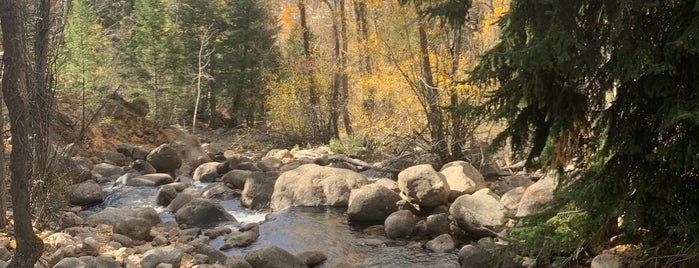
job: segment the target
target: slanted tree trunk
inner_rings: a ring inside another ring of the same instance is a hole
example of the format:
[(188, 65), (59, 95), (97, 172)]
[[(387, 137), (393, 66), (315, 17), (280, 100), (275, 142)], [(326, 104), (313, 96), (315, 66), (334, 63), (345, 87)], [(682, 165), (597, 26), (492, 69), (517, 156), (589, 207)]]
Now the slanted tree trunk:
[(7, 66), (3, 80), (2, 88), (9, 114), (12, 138), (12, 148), (10, 166), (14, 228), (17, 247), (14, 255), (8, 267), (15, 268), (21, 268), (32, 267), (41, 255), (43, 250), (43, 242), (35, 235), (32, 225), (32, 217), (30, 204), (29, 183), (32, 173), (31, 163), (32, 159), (32, 154), (28, 136), (29, 136), (28, 110), (22, 94), (30, 93), (31, 79), (29, 74), (30, 70), (29, 57), (26, 46), (25, 34), (21, 14), (21, 5), (19, 0), (2, 0), (0, 4), (0, 20), (2, 24), (2, 28), (5, 51), (4, 61)]

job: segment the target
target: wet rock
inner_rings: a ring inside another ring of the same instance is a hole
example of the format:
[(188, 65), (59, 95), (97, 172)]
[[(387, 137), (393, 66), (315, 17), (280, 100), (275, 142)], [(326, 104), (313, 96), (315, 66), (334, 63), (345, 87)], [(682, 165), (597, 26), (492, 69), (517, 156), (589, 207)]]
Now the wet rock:
[(183, 162), (177, 151), (171, 145), (163, 144), (156, 148), (151, 151), (145, 159), (155, 168), (157, 172), (166, 173), (172, 173), (176, 170), (181, 166)]
[(431, 165), (424, 164), (410, 167), (404, 170), (398, 174), (398, 186), (405, 198), (410, 202), (419, 205), (421, 210), (424, 207), (433, 207), (448, 203), (450, 189), (445, 177), (440, 173), (434, 170)]
[(121, 176), (126, 173), (121, 167), (106, 163), (101, 163), (93, 166), (91, 172), (92, 176), (98, 180), (102, 178), (112, 180)]
[(276, 246), (271, 246), (260, 248), (248, 252), (245, 256), (245, 260), (253, 267), (278, 268), (303, 268), (307, 267), (300, 259), (288, 252)]
[(138, 160), (133, 161), (131, 165), (129, 166), (135, 170), (144, 175), (146, 174), (150, 174), (155, 173), (157, 172), (155, 168), (148, 162), (144, 160), (140, 159), (136, 159)]
[(180, 267), (181, 262), (182, 260), (183, 252), (173, 246), (167, 246), (149, 250), (143, 255), (143, 259), (141, 260), (141, 264), (143, 268), (154, 268), (161, 264), (169, 264), (175, 267)]
[(240, 191), (238, 189), (237, 191), (230, 188), (221, 182), (216, 182), (218, 183), (213, 183), (206, 186), (202, 191), (201, 196), (205, 198), (215, 199), (222, 200), (228, 200), (240, 195)]
[(71, 205), (84, 206), (89, 206), (98, 204), (104, 202), (104, 197), (101, 186), (94, 182), (90, 181), (86, 181), (72, 186), (71, 193), (69, 201)]
[(169, 211), (175, 213), (184, 206), (191, 201), (196, 198), (196, 197), (195, 193), (183, 192), (182, 192), (175, 197), (166, 208)]
[(454, 161), (444, 165), (439, 172), (445, 176), (451, 190), (466, 194), (471, 194), (480, 189), (486, 187), (484, 178), (478, 170), (470, 164), (464, 161)]
[(241, 196), (241, 203), (243, 206), (253, 210), (268, 209), (270, 205), (271, 197), (274, 191), (274, 186), (279, 174), (272, 172), (265, 173), (261, 172), (254, 172), (246, 179)]
[(308, 267), (315, 267), (320, 265), (327, 260), (327, 256), (322, 252), (318, 251), (307, 251), (301, 253), (297, 255), (297, 258)]
[(243, 190), (245, 183), (247, 179), (253, 177), (253, 172), (246, 170), (232, 170), (225, 173), (220, 179), (224, 182), (232, 187), (230, 188)]
[(243, 256), (235, 255), (231, 256), (229, 256), (225, 263), (226, 267), (231, 268), (253, 268), (244, 258)]
[(389, 215), (397, 210), (396, 202), (402, 199), (400, 195), (381, 185), (375, 184), (369, 184), (351, 191), (347, 213), (348, 217), (351, 222), (383, 222)]
[(175, 181), (169, 174), (165, 173), (153, 173), (149, 174), (127, 178), (124, 183), (125, 185), (130, 186), (149, 186), (153, 187), (171, 183)]
[(429, 250), (433, 252), (442, 253), (446, 253), (451, 252), (455, 250), (455, 244), (450, 234), (442, 234), (431, 240), (427, 242), (425, 246)]
[(196, 168), (194, 172), (192, 177), (194, 181), (207, 182), (212, 182), (216, 181), (216, 179), (220, 177), (219, 173), (217, 172), (217, 168), (220, 163), (216, 162), (208, 162), (200, 165)]
[(504, 215), (505, 209), (496, 199), (489, 195), (485, 194), (479, 195), (464, 195), (456, 199), (449, 209), (450, 214), (454, 219), (460, 228), (467, 232), (471, 237), (478, 238), (489, 236), (497, 236), (495, 231), (504, 225), (505, 219)]
[(290, 171), (283, 173), (277, 180), (275, 184), (274, 192), (271, 198), (271, 209), (274, 211), (279, 211), (287, 207), (294, 206), (347, 206), (349, 201), (349, 196), (352, 189), (356, 189), (369, 183), (366, 177), (358, 173), (347, 170), (321, 166), (313, 164), (307, 164)]
[(229, 234), (233, 231), (229, 228), (224, 226), (219, 226), (214, 228), (206, 230), (204, 233), (205, 236), (209, 237), (209, 239), (213, 239), (219, 236)]
[(176, 221), (180, 224), (186, 224), (190, 226), (210, 226), (222, 222), (237, 222), (234, 216), (229, 213), (218, 203), (208, 199), (200, 198), (195, 198), (176, 211), (175, 216)]
[(224, 244), (221, 248), (221, 250), (225, 250), (236, 247), (247, 247), (258, 239), (260, 234), (259, 227), (258, 223), (250, 223), (242, 227), (238, 230), (234, 231), (227, 235)]
[(384, 225), (386, 235), (390, 238), (403, 238), (412, 235), (416, 228), (416, 222), (415, 217), (410, 211), (406, 210), (400, 210), (389, 215), (386, 219)]
[(446, 213), (440, 213), (438, 214), (430, 215), (426, 218), (425, 223), (425, 230), (427, 234), (432, 237), (436, 237), (443, 234), (449, 234), (451, 230), (450, 229), (450, 221)]
[(168, 206), (177, 196), (177, 191), (175, 187), (175, 186), (168, 184), (167, 185), (163, 185), (159, 187), (158, 191), (157, 191), (155, 199), (157, 204), (163, 206)]

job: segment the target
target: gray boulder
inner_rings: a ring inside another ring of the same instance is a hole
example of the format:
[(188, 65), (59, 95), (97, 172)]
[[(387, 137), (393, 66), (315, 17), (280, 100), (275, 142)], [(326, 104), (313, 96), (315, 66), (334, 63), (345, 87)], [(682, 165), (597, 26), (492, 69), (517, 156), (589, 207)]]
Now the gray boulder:
[(260, 234), (259, 227), (258, 223), (249, 223), (239, 229), (239, 230), (231, 232), (230, 234), (226, 235), (225, 241), (220, 250), (225, 250), (236, 247), (247, 247), (258, 239)]
[(444, 165), (439, 172), (445, 176), (451, 190), (466, 194), (471, 194), (480, 189), (484, 188), (486, 185), (484, 178), (478, 170), (470, 164), (464, 161), (454, 161)]
[(132, 162), (130, 166), (135, 170), (144, 175), (146, 174), (150, 174), (155, 173), (157, 172), (155, 168), (148, 162), (144, 160), (140, 159), (136, 159), (136, 160)]
[(521, 217), (529, 215), (542, 207), (553, 199), (553, 195), (558, 183), (557, 179), (552, 176), (546, 175), (538, 181), (525, 189), (520, 201), (517, 211), (516, 216)]
[(356, 189), (369, 183), (366, 177), (358, 173), (343, 169), (321, 166), (314, 164), (307, 164), (281, 174), (275, 184), (274, 192), (271, 198), (271, 210), (278, 211), (291, 206), (347, 206), (349, 201), (349, 196), (352, 189)]
[(119, 222), (131, 218), (140, 218), (145, 220), (149, 226), (154, 226), (161, 222), (160, 216), (153, 207), (135, 208), (120, 208), (108, 207), (103, 210), (86, 218), (86, 223), (92, 226), (95, 226), (101, 224), (115, 225)]
[(170, 145), (182, 159), (183, 163), (191, 167), (196, 167), (207, 162), (211, 162), (211, 159), (203, 148), (197, 136), (189, 134), (187, 131), (178, 126), (169, 126), (166, 131), (174, 132), (174, 139), (170, 143)]
[(315, 267), (320, 265), (327, 260), (328, 257), (322, 252), (318, 251), (307, 251), (299, 254), (297, 254), (297, 256), (306, 266), (311, 267)]
[(178, 224), (186, 224), (190, 226), (210, 226), (222, 222), (237, 222), (234, 216), (229, 213), (218, 203), (208, 199), (200, 198), (195, 198), (176, 211), (175, 218)]
[(449, 216), (445, 213), (440, 213), (438, 214), (430, 215), (426, 218), (425, 223), (425, 230), (427, 234), (432, 237), (436, 237), (444, 234), (448, 234), (451, 232)]
[(153, 173), (149, 174), (131, 177), (126, 177), (124, 184), (130, 186), (151, 186), (153, 187), (171, 183), (175, 181), (172, 176), (166, 173)]
[(192, 177), (194, 181), (207, 182), (214, 182), (220, 176), (217, 171), (217, 168), (220, 163), (216, 162), (208, 162), (200, 165), (196, 168), (194, 172)]
[(91, 173), (94, 178), (98, 179), (116, 179), (126, 173), (123, 168), (118, 166), (106, 163), (101, 163), (93, 166)]
[(246, 179), (241, 196), (241, 203), (243, 206), (254, 210), (269, 209), (271, 197), (274, 191), (274, 186), (279, 174), (272, 172), (267, 173), (259, 172), (253, 172), (250, 177)]
[(530, 175), (513, 175), (500, 178), (497, 184), (498, 190), (498, 194), (501, 195), (509, 191), (518, 187), (522, 187), (526, 188), (534, 183), (533, 179), (537, 178)]
[(266, 157), (257, 162), (257, 166), (261, 171), (266, 172), (278, 172), (283, 165), (284, 165), (282, 161), (280, 159), (274, 158), (268, 158)]
[(87, 267), (87, 264), (81, 260), (76, 257), (68, 257), (61, 260), (52, 267), (55, 268), (72, 268)]
[(152, 226), (148, 220), (141, 218), (130, 217), (132, 218), (126, 218), (116, 223), (113, 228), (113, 233), (124, 235), (134, 240), (141, 241), (150, 235), (150, 231)]
[(463, 195), (456, 199), (449, 208), (449, 212), (452, 218), (456, 221), (457, 225), (471, 236), (475, 238), (480, 238), (488, 236), (496, 236), (496, 230), (501, 228), (505, 221), (504, 208), (496, 199), (489, 195), (485, 194), (479, 195)]
[(178, 249), (173, 246), (167, 246), (149, 250), (145, 252), (141, 261), (141, 266), (144, 268), (154, 268), (161, 264), (169, 264), (173, 267), (180, 267), (183, 255), (182, 250)]
[(235, 197), (240, 195), (240, 190), (234, 190), (230, 188), (223, 183), (218, 182), (214, 183), (208, 185), (202, 189), (201, 196), (205, 198), (221, 200), (229, 200)]
[(434, 170), (433, 166), (426, 164), (409, 167), (398, 174), (398, 186), (404, 196), (409, 202), (419, 205), (421, 210), (424, 207), (434, 207), (448, 203), (448, 198), (451, 191), (444, 175)]
[(447, 253), (456, 250), (454, 241), (451, 236), (452, 235), (447, 234), (443, 234), (431, 240), (426, 243), (425, 245), (427, 249), (433, 252), (440, 253)]
[(224, 265), (228, 268), (253, 268), (244, 258), (243, 256), (237, 255), (233, 255), (228, 257)]
[(300, 259), (288, 252), (275, 246), (266, 247), (260, 248), (250, 251), (245, 255), (245, 259), (252, 267), (277, 268), (305, 268), (307, 267)]
[(373, 184), (369, 184), (361, 187), (361, 188), (352, 190), (350, 195), (347, 213), (348, 217), (351, 222), (383, 222), (389, 215), (397, 210), (396, 201), (397, 203), (401, 199), (400, 195), (381, 185)]
[(387, 237), (395, 239), (396, 238), (403, 238), (412, 235), (416, 228), (416, 223), (415, 216), (408, 210), (400, 210), (389, 215), (386, 219), (384, 223), (384, 229)]
[(234, 189), (244, 189), (244, 186), (247, 179), (253, 177), (253, 172), (246, 170), (230, 170), (224, 174), (221, 178), (223, 182), (229, 185)]
[(86, 181), (72, 186), (70, 197), (69, 201), (71, 205), (82, 206), (89, 206), (93, 205), (98, 204), (104, 201), (104, 195), (102, 189), (100, 185), (94, 182), (90, 181)]
[(166, 144), (163, 144), (156, 148), (151, 151), (145, 159), (155, 168), (157, 172), (166, 173), (172, 173), (176, 170), (181, 167), (183, 162), (176, 149), (171, 146)]
[(168, 206), (177, 196), (177, 190), (174, 185), (167, 184), (159, 187), (158, 191), (157, 191), (155, 199), (157, 204), (163, 206)]
[(607, 253), (603, 253), (603, 254), (598, 255), (593, 258), (591, 264), (590, 268), (620, 268), (624, 267), (619, 257), (615, 255)]
[(500, 197), (500, 202), (506, 209), (511, 210), (516, 210), (518, 207), (525, 190), (525, 188), (520, 186), (509, 191), (502, 195), (501, 199)]

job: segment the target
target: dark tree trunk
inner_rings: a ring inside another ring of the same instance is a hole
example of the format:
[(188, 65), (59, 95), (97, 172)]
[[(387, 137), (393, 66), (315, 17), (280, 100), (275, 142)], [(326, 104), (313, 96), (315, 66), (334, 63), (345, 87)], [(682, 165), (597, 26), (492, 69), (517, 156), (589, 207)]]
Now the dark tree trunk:
[[(429, 54), (428, 42), (426, 30), (426, 22), (424, 18), (419, 18), (418, 27), (418, 32), (422, 72), (420, 86), (428, 102), (427, 118), (432, 144), (432, 151), (437, 154), (442, 162), (446, 162), (449, 157), (444, 131), (443, 118), (439, 104), (440, 96), (439, 89), (434, 85), (432, 71)], [(419, 9), (419, 1), (416, 1), (416, 9)]]
[(348, 84), (347, 61), (348, 54), (347, 25), (347, 19), (345, 11), (345, 0), (338, 0), (340, 19), (340, 27), (342, 43), (341, 46), (340, 61), (341, 83), (340, 88), (341, 98), (340, 103), (341, 105), (340, 110), (342, 114), (345, 130), (348, 136), (354, 135), (350, 119), (349, 112), (347, 108), (348, 104), (349, 85)]
[(2, 27), (5, 55), (4, 59), (7, 66), (2, 88), (9, 114), (12, 138), (12, 147), (10, 168), (15, 237), (17, 241), (17, 247), (14, 255), (8, 267), (19, 268), (32, 267), (41, 255), (43, 250), (43, 242), (35, 235), (32, 225), (32, 216), (30, 204), (29, 185), (29, 180), (32, 174), (31, 169), (32, 154), (28, 137), (29, 133), (28, 114), (27, 107), (21, 94), (30, 92), (29, 64), (22, 19), (20, 10), (21, 6), (18, 0), (2, 0), (0, 4), (0, 19)]
[(311, 33), (307, 23), (305, 0), (299, 0), (298, 4), (300, 21), (300, 25), (302, 29), (302, 42), (304, 50), (305, 64), (303, 72), (308, 76), (308, 86), (310, 106), (307, 110), (307, 120), (312, 131), (313, 138), (318, 139), (325, 139), (327, 135), (320, 114), (320, 99), (317, 90), (317, 86), (314, 77), (314, 64), (310, 47)]
[[(4, 128), (5, 124), (4, 107), (2, 89), (2, 84), (0, 83), (0, 145), (0, 212), (0, 229), (4, 230), (7, 226), (7, 193), (6, 189), (5, 176), (5, 168), (6, 164), (5, 157), (5, 132)], [(4, 72), (4, 67), (3, 52), (0, 46), (0, 82), (3, 80)], [(0, 44), (2, 41), (0, 38)]]

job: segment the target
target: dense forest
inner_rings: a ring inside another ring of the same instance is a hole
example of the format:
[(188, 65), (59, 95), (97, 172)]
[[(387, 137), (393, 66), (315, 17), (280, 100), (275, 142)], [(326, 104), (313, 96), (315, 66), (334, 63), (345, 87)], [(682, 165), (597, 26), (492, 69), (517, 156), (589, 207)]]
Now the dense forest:
[(699, 224), (699, 35), (699, 1), (683, 0), (666, 1), (422, 0), (379, 1), (375, 0), (280, 0), (48, 0), (40, 1), (2, 0), (0, 15), (3, 33), (0, 51), (4, 50), (2, 87), (9, 114), (13, 147), (9, 169), (12, 180), (14, 215), (18, 257), (35, 261), (38, 247), (32, 230), (27, 178), (50, 175), (48, 152), (51, 108), (57, 102), (76, 102), (81, 128), (74, 142), (83, 142), (89, 125), (110, 124), (110, 117), (98, 117), (105, 98), (115, 95), (146, 107), (147, 118), (161, 125), (179, 124), (194, 133), (208, 129), (261, 128), (290, 145), (338, 143), (399, 154), (416, 148), (433, 153), (440, 164), (454, 160), (483, 161), (471, 155), (476, 148), (483, 156), (482, 142), (492, 143), (491, 150), (507, 149), (506, 164), (523, 159), (527, 170), (542, 169), (559, 177), (555, 200), (544, 211), (518, 220), (507, 240), (518, 256), (536, 258), (539, 265), (572, 265), (618, 243), (640, 246), (642, 266), (692, 266), (699, 262)]

